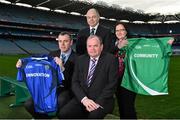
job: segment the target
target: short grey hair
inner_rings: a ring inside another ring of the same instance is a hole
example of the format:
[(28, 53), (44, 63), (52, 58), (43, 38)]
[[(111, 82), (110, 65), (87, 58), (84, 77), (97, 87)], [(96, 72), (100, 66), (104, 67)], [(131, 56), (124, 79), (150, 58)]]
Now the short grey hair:
[(90, 8), (87, 12), (86, 14), (90, 11), (92, 10), (96, 12), (97, 16), (100, 17), (99, 11), (95, 8)]
[(101, 45), (103, 44), (102, 38), (99, 36), (95, 35), (91, 35), (86, 39), (88, 40), (93, 38), (97, 38), (97, 41), (98, 39)]

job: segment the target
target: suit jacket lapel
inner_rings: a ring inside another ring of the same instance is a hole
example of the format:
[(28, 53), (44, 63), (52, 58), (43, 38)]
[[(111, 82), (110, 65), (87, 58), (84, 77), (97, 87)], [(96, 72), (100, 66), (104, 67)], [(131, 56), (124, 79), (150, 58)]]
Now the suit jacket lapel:
[(85, 68), (84, 72), (85, 70), (83, 81), (84, 79), (84, 83), (87, 87), (86, 80), (87, 82), (87, 77), (89, 68), (89, 64), (90, 58), (91, 57), (87, 56), (85, 62), (82, 66), (85, 66), (84, 70)]
[(100, 24), (97, 28), (96, 33), (95, 34), (99, 36), (100, 36), (102, 31), (101, 32), (101, 27)]

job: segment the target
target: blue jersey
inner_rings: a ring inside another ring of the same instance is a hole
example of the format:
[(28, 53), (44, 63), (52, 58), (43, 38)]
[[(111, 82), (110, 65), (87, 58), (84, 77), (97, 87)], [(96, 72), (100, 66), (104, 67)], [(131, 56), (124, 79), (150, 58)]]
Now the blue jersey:
[(33, 99), (35, 108), (35, 111), (41, 113), (46, 113), (53, 112), (57, 111), (57, 100), (56, 89), (58, 84), (61, 84), (64, 77), (60, 69), (59, 65), (57, 65), (52, 57), (47, 56), (44, 56), (40, 57), (32, 57), (21, 59), (22, 63), (23, 63), (21, 68), (18, 68), (17, 79), (19, 81), (25, 81), (31, 95)]

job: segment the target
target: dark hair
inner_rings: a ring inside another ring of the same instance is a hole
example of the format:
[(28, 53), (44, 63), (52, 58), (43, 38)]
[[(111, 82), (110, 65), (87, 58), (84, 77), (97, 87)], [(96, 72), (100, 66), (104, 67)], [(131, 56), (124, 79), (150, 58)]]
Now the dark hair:
[(116, 26), (121, 25), (119, 24), (123, 25), (126, 30), (127, 34), (126, 35), (128, 38), (129, 36), (128, 32), (129, 34), (128, 28), (126, 23), (120, 22), (116, 22), (114, 29), (114, 34), (116, 30)]
[(66, 31), (63, 31), (60, 33), (59, 34), (58, 36), (62, 35), (60, 36), (68, 35), (71, 41), (72, 39), (72, 37), (70, 33)]

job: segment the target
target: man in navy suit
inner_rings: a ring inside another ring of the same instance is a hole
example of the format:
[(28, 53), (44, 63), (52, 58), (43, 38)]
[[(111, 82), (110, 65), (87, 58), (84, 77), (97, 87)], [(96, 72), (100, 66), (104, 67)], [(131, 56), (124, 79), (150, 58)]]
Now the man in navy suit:
[(63, 80), (63, 85), (64, 87), (59, 88), (58, 92), (60, 92), (58, 99), (59, 109), (61, 109), (63, 105), (65, 105), (73, 96), (73, 94), (71, 90), (72, 75), (73, 75), (75, 61), (76, 59), (76, 55), (72, 48), (71, 48), (73, 44), (73, 39), (72, 41), (71, 34), (68, 32), (61, 32), (58, 37), (57, 39), (59, 47), (59, 50), (54, 51), (50, 52), (50, 54), (49, 55), (54, 57), (55, 61), (61, 68), (62, 71), (63, 69), (63, 72), (65, 80)]
[[(73, 94), (71, 90), (71, 85), (72, 77), (74, 69), (75, 59), (76, 61), (76, 56), (75, 52), (71, 49), (71, 47), (73, 43), (73, 41), (71, 37), (70, 33), (66, 32), (62, 32), (58, 35), (57, 42), (58, 40), (59, 50), (53, 51), (48, 54), (53, 57), (54, 57), (55, 62), (62, 68), (60, 69), (64, 71), (63, 72), (65, 80), (63, 80), (63, 86), (65, 87), (58, 87), (57, 91), (59, 95), (58, 96), (58, 108), (60, 109), (66, 104), (70, 101), (73, 96)], [(32, 98), (31, 98), (27, 100), (24, 105), (27, 111), (35, 118), (46, 119), (51, 118), (51, 116), (49, 116), (46, 114), (44, 114), (36, 113), (34, 109), (34, 103)], [(20, 67), (22, 65), (21, 61), (18, 61), (16, 65), (18, 67)]]
[(72, 90), (75, 96), (74, 98), (61, 109), (60, 110), (58, 117), (61, 118), (70, 118), (68, 119), (77, 118), (75, 119), (82, 118), (92, 118), (96, 119), (105, 117), (105, 115), (112, 112), (114, 107), (114, 98), (113, 96), (116, 89), (118, 76), (118, 61), (115, 57), (115, 56), (109, 53), (103, 52), (103, 44), (101, 38), (95, 35), (92, 35), (88, 37), (87, 42), (87, 52), (89, 53), (78, 57), (75, 64), (75, 67), (73, 75), (72, 84)]
[(87, 53), (86, 46), (86, 42), (87, 38), (91, 35), (96, 35), (100, 37), (103, 41), (103, 51), (110, 52), (110, 48), (111, 49), (113, 44), (112, 42), (113, 40), (111, 31), (103, 26), (99, 24), (100, 17), (99, 13), (96, 9), (92, 8), (87, 11), (86, 16), (87, 22), (89, 26), (79, 31), (77, 38), (76, 45), (76, 53), (79, 55), (83, 55), (81, 54)]

